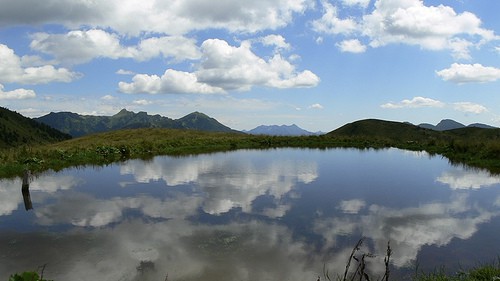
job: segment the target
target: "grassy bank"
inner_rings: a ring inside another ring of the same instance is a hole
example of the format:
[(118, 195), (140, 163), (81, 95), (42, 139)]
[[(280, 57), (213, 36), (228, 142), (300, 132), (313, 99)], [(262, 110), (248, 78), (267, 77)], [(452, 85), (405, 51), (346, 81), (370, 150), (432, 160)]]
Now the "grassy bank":
[(257, 136), (235, 133), (220, 133), (189, 130), (159, 129), (133, 129), (116, 131), (87, 136), (70, 140), (47, 145), (33, 146), (25, 146), (0, 150), (0, 178), (21, 175), (24, 170), (28, 169), (34, 172), (40, 172), (48, 169), (59, 170), (66, 167), (84, 165), (103, 165), (128, 159), (139, 158), (147, 159), (159, 155), (184, 155), (243, 149), (260, 149), (278, 147), (333, 147), (332, 139), (317, 137), (279, 137)]
[(413, 141), (402, 139), (396, 139), (375, 137), (343, 136), (305, 136), (297, 137), (259, 136), (234, 133), (219, 133), (188, 130), (156, 129), (135, 129), (115, 131), (83, 137), (51, 144), (34, 146), (24, 146), (0, 150), (0, 177), (9, 177), (21, 175), (26, 168), (34, 172), (39, 172), (50, 169), (57, 170), (72, 166), (87, 165), (102, 165), (133, 158), (150, 158), (157, 155), (183, 155), (242, 149), (261, 149), (286, 147), (319, 148), (351, 147), (363, 149), (368, 148), (380, 148), (395, 147), (408, 150), (423, 151), (444, 156), (454, 163), (460, 163), (487, 169), (494, 173), (500, 173), (500, 142), (483, 138), (472, 139), (465, 136), (451, 136), (447, 135), (441, 138), (429, 138), (425, 140)]

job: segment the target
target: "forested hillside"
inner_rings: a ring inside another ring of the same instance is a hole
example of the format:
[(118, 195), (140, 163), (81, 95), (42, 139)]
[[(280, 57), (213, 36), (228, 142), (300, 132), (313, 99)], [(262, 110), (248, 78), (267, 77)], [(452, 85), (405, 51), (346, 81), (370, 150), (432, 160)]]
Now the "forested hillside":
[(33, 144), (42, 144), (55, 142), (72, 138), (71, 136), (63, 133), (44, 124), (42, 124), (32, 119), (25, 117), (18, 113), (10, 110), (6, 108), (0, 107), (0, 148), (5, 148), (14, 147), (26, 144), (32, 145)]

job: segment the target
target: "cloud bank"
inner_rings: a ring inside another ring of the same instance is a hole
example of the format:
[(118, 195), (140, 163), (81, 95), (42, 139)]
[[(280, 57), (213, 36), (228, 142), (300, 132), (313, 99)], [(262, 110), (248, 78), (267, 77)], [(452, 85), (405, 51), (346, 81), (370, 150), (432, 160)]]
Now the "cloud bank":
[(383, 104), (379, 107), (386, 109), (416, 108), (442, 108), (450, 105), (453, 109), (461, 112), (479, 114), (487, 112), (489, 111), (485, 106), (478, 104), (470, 102), (456, 102), (448, 104), (440, 101), (429, 98), (423, 97), (415, 97), (410, 100), (408, 99), (403, 100), (400, 102), (391, 102)]
[[(254, 86), (262, 86), (274, 88), (304, 88), (316, 86), (320, 81), (319, 77), (309, 70), (297, 71), (295, 66), (279, 54), (275, 54), (267, 60), (256, 55), (251, 49), (251, 43), (247, 41), (242, 42), (240, 46), (231, 46), (226, 41), (218, 39), (208, 39), (201, 44), (201, 62), (194, 72), (182, 72), (168, 68), (162, 76), (143, 74), (138, 74), (133, 77), (131, 83), (123, 82), (118, 83), (121, 92), (130, 94), (139, 93), (157, 94), (162, 93), (194, 93), (203, 94), (224, 93), (228, 91), (248, 91)], [(276, 42), (274, 37), (270, 42)], [(278, 46), (283, 44), (279, 42)]]
[(122, 38), (117, 34), (98, 29), (91, 29), (83, 31), (79, 30), (70, 31), (64, 34), (35, 33), (31, 35), (32, 41), (30, 45), (31, 49), (46, 54), (53, 56), (58, 63), (67, 64), (77, 64), (86, 63), (94, 59), (101, 58), (117, 59), (124, 58), (129, 58), (140, 62), (149, 60), (156, 57), (171, 58), (176, 61), (199, 59), (200, 55), (194, 39), (189, 39), (182, 36), (172, 36), (150, 37), (139, 41), (137, 45), (125, 46), (120, 42)]
[(252, 33), (265, 30), (273, 30), (288, 25), (292, 20), (294, 15), (301, 13), (314, 4), (311, 0), (278, 0), (240, 1), (222, 1), (178, 0), (166, 2), (151, 0), (130, 0), (126, 1), (112, 0), (106, 1), (66, 0), (55, 0), (48, 3), (32, 0), (4, 0), (0, 13), (0, 26), (53, 24), (54, 23), (62, 24), (70, 29), (79, 28), (83, 26), (90, 26), (90, 28), (109, 28), (115, 30), (121, 34), (136, 36), (142, 33), (157, 33), (175, 35), (185, 34), (193, 31), (207, 29), (223, 29), (233, 32), (248, 32)]
[(323, 16), (311, 23), (313, 30), (321, 34), (334, 35), (340, 35), (350, 38), (337, 46), (344, 52), (347, 42), (354, 42), (361, 39), (367, 42), (370, 47), (377, 48), (392, 44), (404, 44), (418, 46), (423, 49), (434, 51), (449, 50), (455, 59), (470, 59), (470, 48), (479, 46), (498, 38), (493, 31), (481, 27), (482, 23), (477, 16), (469, 12), (458, 13), (451, 7), (443, 5), (433, 6), (426, 6), (423, 0), (378, 0), (374, 2), (374, 9), (369, 13), (364, 13), (360, 16), (340, 17), (343, 7), (357, 5), (366, 9), (370, 2), (359, 0), (344, 0), (341, 5), (336, 6), (328, 1), (322, 1)]

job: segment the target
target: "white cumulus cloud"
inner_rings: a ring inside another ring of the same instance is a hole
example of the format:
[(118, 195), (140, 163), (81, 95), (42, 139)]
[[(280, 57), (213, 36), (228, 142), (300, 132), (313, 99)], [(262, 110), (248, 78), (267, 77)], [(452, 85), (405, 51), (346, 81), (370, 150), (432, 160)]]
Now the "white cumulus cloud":
[(119, 69), (120, 70), (116, 71), (116, 74), (123, 75), (133, 75), (137, 73), (134, 72), (129, 70)]
[(491, 67), (487, 67), (480, 64), (465, 64), (453, 63), (450, 68), (444, 69), (436, 72), (443, 80), (452, 82), (460, 84), (478, 82), (492, 82), (496, 81), (500, 79), (500, 68)]
[(372, 11), (359, 16), (353, 15), (341, 19), (342, 7), (351, 7), (357, 5), (366, 9), (371, 1), (357, 0), (343, 0), (341, 5), (336, 6), (329, 2), (322, 0), (323, 13), (322, 17), (312, 21), (312, 29), (319, 33), (335, 35), (341, 34), (369, 38), (370, 46), (375, 48), (393, 44), (405, 44), (418, 46), (427, 50), (449, 50), (456, 59), (470, 59), (470, 48), (479, 46), (498, 38), (493, 31), (483, 28), (481, 21), (475, 14), (468, 12), (457, 13), (452, 7), (441, 4), (436, 6), (426, 5), (422, 0), (376, 0)]
[(409, 108), (430, 107), (443, 107), (446, 105), (443, 102), (429, 98), (423, 97), (415, 97), (410, 100), (409, 99), (405, 99), (400, 102), (397, 103), (391, 102), (381, 105), (382, 108), (392, 109), (399, 108)]
[(171, 69), (167, 69), (161, 77), (156, 75), (138, 74), (133, 77), (131, 83), (121, 82), (119, 84), (119, 88), (121, 92), (130, 94), (139, 93), (157, 94), (164, 93), (172, 93), (181, 94), (190, 93), (205, 94), (222, 93), (223, 91), (221, 88), (213, 87), (205, 83), (200, 83), (195, 74), (186, 72), (178, 71)]
[(260, 41), (263, 45), (268, 46), (274, 46), (278, 49), (280, 49), (287, 50), (291, 48), (290, 44), (286, 42), (285, 38), (283, 36), (274, 34), (272, 34), (264, 37), (260, 38)]
[(52, 82), (70, 82), (80, 77), (80, 74), (72, 72), (65, 68), (57, 68), (52, 65), (32, 66), (27, 67), (23, 65), (22, 58), (16, 55), (12, 49), (5, 45), (0, 44), (0, 82), (9, 83), (34, 84), (44, 84)]
[(103, 96), (99, 99), (109, 101), (116, 99), (117, 98), (111, 95), (106, 95), (104, 96)]
[(352, 39), (348, 40), (345, 40), (337, 44), (337, 48), (338, 46), (342, 52), (358, 53), (362, 53), (366, 51), (367, 47), (361, 43), (358, 39)]
[(195, 39), (190, 39), (180, 36), (174, 36), (152, 37), (141, 40), (137, 45), (127, 46), (122, 45), (120, 41), (121, 37), (117, 34), (98, 29), (92, 29), (90, 30), (76, 30), (61, 34), (36, 33), (32, 35), (32, 40), (30, 47), (34, 50), (53, 56), (57, 62), (67, 64), (76, 64), (85, 63), (97, 58), (107, 58), (111, 59), (130, 58), (139, 61), (144, 61), (161, 56), (179, 61), (187, 59), (198, 59), (200, 55)]
[(311, 105), (307, 108), (312, 109), (324, 109), (324, 108), (321, 104), (317, 103)]
[(149, 93), (153, 94), (162, 93), (219, 93), (233, 90), (242, 91), (250, 90), (254, 86), (263, 86), (280, 88), (315, 87), (319, 82), (319, 78), (309, 70), (298, 72), (292, 64), (277, 53), (267, 60), (256, 55), (251, 49), (251, 42), (243, 41), (239, 47), (229, 45), (226, 41), (218, 39), (208, 39), (201, 44), (201, 62), (194, 72), (185, 72), (169, 69), (160, 77), (156, 75), (138, 74), (133, 77), (132, 83), (120, 82), (119, 87), (123, 93)]
[(341, 19), (338, 14), (338, 8), (332, 4), (327, 1), (322, 1), (323, 11), (323, 16), (319, 19), (313, 21), (312, 26), (313, 30), (317, 32), (329, 34), (349, 34), (354, 32), (358, 30), (358, 26), (356, 21), (352, 18)]
[(149, 105), (153, 103), (152, 101), (144, 100), (146, 99), (143, 99), (139, 100), (135, 100), (134, 99), (133, 104), (138, 105)]
[[(371, 45), (375, 47), (382, 46), (393, 43), (403, 43), (412, 45), (416, 45), (428, 50), (451, 50), (456, 57), (461, 58), (469, 58), (467, 47), (474, 45), (479, 45), (487, 41), (493, 40), (495, 36), (493, 31), (481, 28), (481, 20), (475, 15), (469, 12), (457, 13), (453, 8), (444, 5), (434, 6), (426, 6), (422, 0), (377, 0), (375, 3), (375, 10), (369, 15), (363, 17), (363, 21), (362, 34), (368, 36), (372, 39)], [(478, 38), (474, 41), (472, 37)]]
[(24, 99), (35, 98), (36, 96), (35, 92), (33, 90), (23, 89), (24, 88), (17, 89), (10, 91), (4, 91), (4, 87), (1, 83), (0, 86), (0, 100), (11, 99)]
[(457, 102), (453, 104), (455, 110), (457, 110), (463, 112), (470, 113), (479, 114), (483, 113), (488, 112), (488, 109), (482, 105), (474, 103), (468, 102)]

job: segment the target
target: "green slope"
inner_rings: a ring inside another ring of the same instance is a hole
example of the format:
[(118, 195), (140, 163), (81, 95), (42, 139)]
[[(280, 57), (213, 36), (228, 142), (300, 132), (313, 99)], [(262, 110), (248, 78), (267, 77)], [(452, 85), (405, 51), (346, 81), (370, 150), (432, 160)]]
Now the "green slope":
[(366, 138), (377, 140), (388, 140), (402, 142), (416, 142), (427, 141), (444, 137), (441, 133), (433, 130), (427, 129), (407, 123), (398, 122), (373, 119), (366, 119), (350, 123), (349, 123), (333, 131), (326, 134), (327, 136), (334, 137)]
[(0, 148), (9, 148), (27, 144), (28, 145), (42, 144), (51, 143), (71, 138), (72, 137), (48, 126), (35, 121), (35, 120), (25, 117), (18, 113), (10, 110), (6, 108), (0, 107)]
[(334, 137), (362, 138), (376, 140), (388, 140), (400, 142), (416, 142), (429, 143), (430, 141), (451, 142), (463, 141), (476, 142), (498, 142), (500, 145), (500, 128), (494, 128), (466, 127), (443, 131), (437, 131), (406, 123), (373, 119), (366, 119), (347, 124), (337, 129), (326, 134), (327, 136)]

